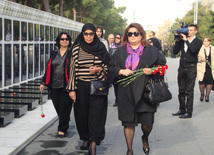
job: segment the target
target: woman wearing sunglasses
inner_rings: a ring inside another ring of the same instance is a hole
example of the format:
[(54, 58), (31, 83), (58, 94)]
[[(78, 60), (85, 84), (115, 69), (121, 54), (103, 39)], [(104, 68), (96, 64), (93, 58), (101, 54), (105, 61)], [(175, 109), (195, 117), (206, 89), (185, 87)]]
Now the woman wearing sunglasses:
[[(93, 155), (96, 154), (96, 145), (99, 145), (105, 136), (105, 127), (107, 112), (107, 95), (90, 95), (90, 82), (95, 79), (100, 80), (106, 80), (107, 74), (107, 66), (110, 60), (110, 57), (103, 43), (99, 39), (96, 34), (96, 29), (93, 24), (88, 23), (83, 26), (82, 31), (77, 38), (73, 46), (71, 59), (69, 81), (68, 86), (69, 96), (73, 99), (74, 103), (74, 113), (76, 124), (77, 130), (79, 134), (80, 138), (83, 142), (82, 146), (80, 148), (81, 150), (85, 150), (89, 149), (89, 153)], [(91, 144), (90, 149), (88, 148), (91, 140)]]
[(71, 54), (70, 48), (71, 44), (71, 36), (66, 32), (61, 32), (56, 39), (56, 45), (58, 46), (58, 50), (55, 50), (50, 53), (50, 58), (48, 63), (47, 66), (46, 72), (43, 78), (42, 83), (40, 86), (40, 91), (43, 91), (45, 86), (48, 86), (50, 93), (51, 98), (56, 111), (59, 118), (58, 131), (58, 136), (60, 137), (64, 137), (69, 127), (70, 116), (72, 105), (72, 101), (69, 96), (68, 91), (67, 93), (66, 88), (68, 81), (69, 69), (67, 69), (68, 65), (69, 58)]
[(119, 118), (122, 122), (122, 126), (124, 126), (124, 133), (126, 141), (127, 147), (127, 155), (134, 155), (132, 147), (135, 130), (135, 126), (141, 123), (141, 129), (143, 133), (141, 138), (143, 150), (147, 155), (150, 151), (148, 137), (152, 129), (154, 121), (154, 114), (156, 111), (156, 106), (144, 102), (143, 95), (145, 87), (149, 78), (149, 76), (153, 76), (152, 71), (150, 68), (157, 65), (165, 65), (160, 63), (161, 62), (157, 48), (149, 45), (146, 40), (146, 36), (145, 32), (143, 28), (140, 24), (136, 23), (131, 23), (126, 29), (124, 33), (122, 43), (122, 47), (117, 49), (117, 50), (113, 56), (111, 62), (109, 66), (109, 77), (111, 81), (115, 79), (119, 80), (133, 74), (133, 71), (138, 70), (136, 69), (144, 68), (144, 74), (138, 78), (130, 84), (124, 87), (123, 85), (119, 85), (117, 97), (118, 105), (118, 112)]

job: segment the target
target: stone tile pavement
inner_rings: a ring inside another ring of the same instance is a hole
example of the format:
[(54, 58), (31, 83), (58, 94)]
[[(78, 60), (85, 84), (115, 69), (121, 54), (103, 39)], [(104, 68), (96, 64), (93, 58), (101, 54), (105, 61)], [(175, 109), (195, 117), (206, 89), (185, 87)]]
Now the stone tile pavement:
[[(173, 96), (172, 100), (160, 104), (160, 105), (155, 116), (155, 121), (154, 126), (149, 138), (150, 150), (150, 155), (213, 155), (214, 149), (214, 122), (214, 96), (212, 91), (210, 95), (210, 102), (208, 103), (199, 101), (200, 94), (197, 81), (196, 80), (194, 103), (194, 108), (193, 117), (189, 119), (180, 119), (177, 117), (170, 115), (178, 110), (178, 101), (177, 96), (178, 92), (177, 81), (177, 70), (179, 62), (179, 59), (175, 59), (167, 58), (167, 64), (170, 66), (167, 72), (167, 76), (169, 83), (169, 88)], [(45, 118), (40, 118), (40, 107), (30, 112), (3, 128), (0, 128), (0, 155), (14, 154), (21, 155), (87, 155), (87, 151), (80, 151), (79, 148), (82, 143), (79, 139), (76, 129), (72, 110), (70, 125), (68, 133), (65, 138), (61, 138), (57, 137), (57, 127), (58, 121), (50, 100), (44, 106)], [(117, 114), (117, 107), (113, 107), (114, 99), (113, 89), (111, 87), (109, 97), (108, 115), (106, 125), (106, 136), (103, 142), (97, 148), (97, 154), (108, 155), (126, 155), (126, 145), (122, 127)], [(142, 133), (139, 125), (135, 131), (135, 135), (133, 145), (134, 155), (143, 155), (141, 137)]]

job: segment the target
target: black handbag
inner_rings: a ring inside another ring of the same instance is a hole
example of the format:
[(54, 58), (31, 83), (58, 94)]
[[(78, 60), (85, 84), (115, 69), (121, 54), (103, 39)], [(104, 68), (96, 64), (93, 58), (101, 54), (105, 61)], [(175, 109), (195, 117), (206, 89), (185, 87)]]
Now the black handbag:
[(172, 95), (163, 79), (159, 79), (155, 81), (154, 79), (149, 79), (147, 84), (145, 90), (143, 97), (145, 102), (147, 103), (154, 104), (161, 102), (167, 101), (171, 99), (172, 99)]
[(94, 80), (92, 81), (91, 82), (90, 91), (90, 95), (108, 95), (109, 89), (109, 82), (107, 81), (102, 81)]

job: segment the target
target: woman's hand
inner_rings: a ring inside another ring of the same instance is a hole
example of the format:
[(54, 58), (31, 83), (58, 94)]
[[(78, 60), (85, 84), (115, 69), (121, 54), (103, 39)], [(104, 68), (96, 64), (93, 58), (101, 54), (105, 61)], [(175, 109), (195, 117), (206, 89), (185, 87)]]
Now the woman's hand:
[(122, 69), (120, 70), (118, 75), (128, 76), (133, 74), (133, 71), (129, 69)]
[(150, 75), (153, 73), (151, 69), (149, 68), (144, 68), (143, 72), (145, 73), (143, 74)]
[(76, 100), (76, 92), (75, 91), (71, 91), (70, 93), (69, 91), (69, 96), (74, 102), (75, 104)]
[(98, 73), (103, 70), (101, 69), (103, 68), (95, 66), (91, 66), (89, 69), (89, 73), (92, 74)]
[(204, 58), (199, 59), (203, 62), (206, 62), (206, 59)]
[(43, 91), (45, 86), (41, 84), (40, 87), (40, 91), (42, 92)]

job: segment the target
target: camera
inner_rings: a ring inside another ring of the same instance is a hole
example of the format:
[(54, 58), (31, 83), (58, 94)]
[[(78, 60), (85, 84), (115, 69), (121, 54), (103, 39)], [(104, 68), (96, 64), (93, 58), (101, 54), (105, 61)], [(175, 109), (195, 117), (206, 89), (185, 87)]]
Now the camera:
[(188, 25), (186, 24), (185, 26), (183, 22), (179, 22), (182, 24), (181, 27), (176, 30), (175, 30), (177, 34), (174, 35), (174, 40), (177, 40), (178, 41), (182, 39), (182, 37), (181, 33), (187, 36), (188, 36)]

